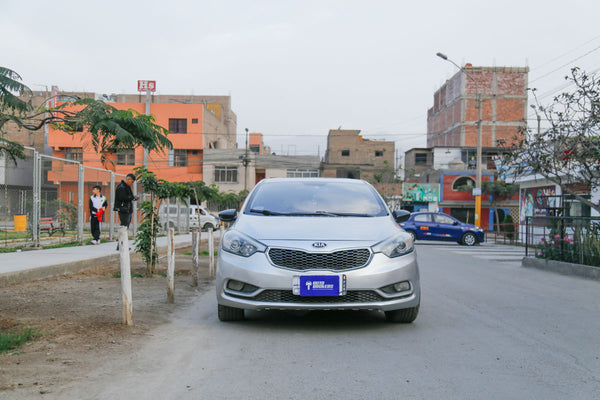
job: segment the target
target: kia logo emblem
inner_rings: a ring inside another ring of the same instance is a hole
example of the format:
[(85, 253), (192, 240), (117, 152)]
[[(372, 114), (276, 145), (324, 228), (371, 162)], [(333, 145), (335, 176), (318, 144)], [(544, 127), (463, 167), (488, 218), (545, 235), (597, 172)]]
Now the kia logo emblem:
[(312, 244), (313, 247), (318, 248), (323, 248), (327, 246), (327, 244), (323, 242), (316, 242)]

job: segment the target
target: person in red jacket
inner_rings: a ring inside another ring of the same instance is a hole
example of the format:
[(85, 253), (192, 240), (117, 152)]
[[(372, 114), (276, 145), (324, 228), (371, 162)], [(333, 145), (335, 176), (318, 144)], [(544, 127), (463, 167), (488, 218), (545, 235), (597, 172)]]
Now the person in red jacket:
[(96, 245), (100, 243), (101, 223), (103, 221), (103, 217), (108, 205), (106, 197), (101, 194), (101, 187), (97, 185), (92, 188), (92, 194), (89, 201), (90, 219), (90, 223), (93, 239), (91, 243)]

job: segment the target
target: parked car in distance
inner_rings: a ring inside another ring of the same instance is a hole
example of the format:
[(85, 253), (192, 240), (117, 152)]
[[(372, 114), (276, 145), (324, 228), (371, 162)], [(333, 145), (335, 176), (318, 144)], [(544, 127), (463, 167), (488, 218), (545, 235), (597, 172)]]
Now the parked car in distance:
[(414, 212), (407, 216), (405, 214), (401, 215), (394, 212), (395, 217), (400, 226), (412, 236), (414, 240), (428, 240), (455, 241), (463, 245), (472, 246), (485, 241), (484, 230), (474, 225), (464, 223), (451, 216), (443, 213), (429, 212)]
[(218, 229), (221, 223), (219, 218), (211, 213), (203, 205), (192, 205), (188, 206), (184, 204), (179, 204), (179, 214), (178, 212), (176, 204), (163, 204), (159, 209), (159, 218), (161, 226), (166, 230), (172, 227), (174, 228), (179, 227), (182, 229), (200, 228), (205, 231)]
[(419, 311), (420, 301), (419, 271), (412, 238), (398, 226), (380, 195), (370, 184), (362, 180), (334, 178), (272, 178), (262, 180), (253, 188), (238, 213), (235, 209), (222, 211), (219, 215), (222, 221), (233, 223), (220, 241), (217, 264), (216, 291), (219, 320), (224, 321), (243, 320), (246, 310), (381, 310), (389, 322), (409, 323), (415, 320)]

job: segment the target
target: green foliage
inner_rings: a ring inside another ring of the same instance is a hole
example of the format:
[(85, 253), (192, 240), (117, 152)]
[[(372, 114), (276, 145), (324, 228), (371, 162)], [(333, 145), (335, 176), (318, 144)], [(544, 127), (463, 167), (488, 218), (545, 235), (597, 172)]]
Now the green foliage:
[(506, 234), (506, 238), (513, 239), (514, 237), (515, 227), (513, 218), (510, 214), (506, 214), (504, 219), (502, 223), (503, 229)]
[(159, 220), (158, 211), (162, 202), (167, 199), (176, 198), (186, 202), (188, 198), (193, 197), (198, 202), (211, 199), (216, 198), (218, 193), (214, 187), (207, 187), (204, 182), (170, 182), (163, 179), (158, 179), (154, 173), (150, 171), (144, 166), (134, 168), (138, 182), (146, 193), (150, 193), (151, 199), (140, 202), (140, 208), (143, 214), (142, 220), (136, 236), (136, 249), (142, 256), (147, 265), (147, 269), (149, 273), (153, 272), (158, 260), (156, 241), (159, 229)]
[(99, 154), (114, 153), (122, 150), (131, 149), (140, 146), (149, 151), (159, 151), (165, 148), (172, 149), (172, 144), (167, 138), (168, 130), (156, 124), (153, 115), (143, 115), (134, 110), (120, 110), (103, 102), (90, 99), (82, 99), (72, 103), (76, 106), (81, 105), (85, 106), (82, 110), (76, 113), (71, 120), (65, 122), (74, 122), (81, 126), (86, 126), (91, 137), (91, 143)]
[[(21, 113), (29, 111), (32, 109), (31, 102), (27, 102), (19, 98), (18, 96), (31, 94), (31, 90), (25, 84), (21, 83), (22, 79), (20, 75), (14, 71), (4, 67), (0, 67), (0, 109), (10, 111), (13, 113)], [(0, 127), (3, 125), (0, 121)]]
[(152, 201), (145, 200), (140, 203), (139, 208), (143, 214), (142, 221), (138, 228), (136, 236), (136, 243), (135, 247), (136, 251), (140, 253), (146, 264), (148, 272), (151, 273), (156, 265), (158, 260), (158, 255), (156, 243), (156, 237), (158, 233), (158, 215)]
[(0, 353), (12, 350), (17, 348), (26, 342), (31, 340), (35, 338), (41, 334), (38, 330), (31, 328), (21, 328), (17, 329), (11, 329), (0, 333)]
[(549, 237), (540, 239), (542, 243), (537, 250), (536, 255), (538, 258), (561, 261), (599, 267), (600, 267), (600, 223), (592, 223), (591, 225), (583, 227), (577, 226), (571, 238), (567, 236), (563, 237), (557, 233), (551, 233)]
[[(88, 129), (84, 135), (89, 135), (94, 149), (104, 158), (106, 154), (112, 153), (141, 146), (149, 151), (160, 151), (166, 148), (172, 148), (172, 144), (167, 137), (168, 130), (156, 124), (153, 116), (141, 114), (134, 110), (120, 110), (103, 102), (92, 99), (79, 99), (71, 103), (65, 103), (53, 108), (41, 107), (35, 111), (30, 102), (26, 102), (20, 99), (17, 94), (30, 94), (31, 90), (21, 82), (21, 78), (16, 72), (0, 66), (0, 130), (6, 123), (11, 122), (19, 127), (34, 131), (50, 124), (74, 134), (73, 127), (83, 127)], [(19, 158), (24, 158), (22, 145), (7, 140), (0, 135), (0, 154), (6, 155), (14, 162)]]

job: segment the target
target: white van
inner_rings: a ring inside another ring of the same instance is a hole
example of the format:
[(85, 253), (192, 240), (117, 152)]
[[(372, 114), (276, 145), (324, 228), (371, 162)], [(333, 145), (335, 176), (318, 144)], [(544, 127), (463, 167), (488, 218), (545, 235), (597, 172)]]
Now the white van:
[(180, 231), (186, 231), (193, 228), (200, 228), (206, 231), (210, 229), (215, 230), (219, 228), (221, 223), (219, 218), (211, 213), (203, 206), (193, 205), (187, 206), (184, 204), (179, 204), (179, 214), (176, 204), (163, 204), (159, 210), (159, 218), (161, 226), (166, 230), (169, 228), (174, 228)]
[(207, 231), (210, 229), (214, 230), (219, 229), (221, 223), (219, 217), (211, 214), (204, 206), (192, 205), (189, 208), (189, 222), (190, 228), (194, 228), (199, 227), (203, 230)]

